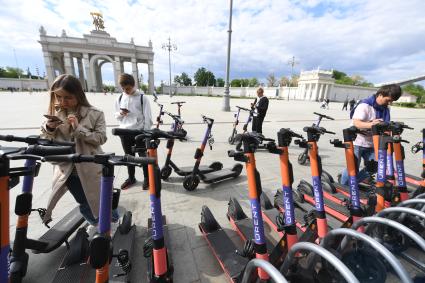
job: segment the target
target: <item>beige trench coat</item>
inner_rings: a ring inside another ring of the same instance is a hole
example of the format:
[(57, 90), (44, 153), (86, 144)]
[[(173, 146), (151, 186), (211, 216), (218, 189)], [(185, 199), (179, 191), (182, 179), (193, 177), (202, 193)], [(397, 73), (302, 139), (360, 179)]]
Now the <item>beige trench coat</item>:
[[(44, 122), (41, 130), (43, 137), (56, 139), (62, 141), (69, 141), (73, 138), (76, 144), (76, 153), (88, 155), (92, 155), (102, 153), (101, 145), (105, 143), (107, 139), (106, 134), (106, 125), (103, 111), (90, 107), (81, 106), (78, 116), (79, 124), (75, 131), (67, 121), (65, 111), (60, 111), (55, 114), (65, 122), (59, 126), (53, 131), (48, 131)], [(100, 185), (102, 170), (102, 165), (91, 163), (76, 163), (75, 166), (89, 204), (93, 214), (96, 218), (98, 217), (100, 192)], [(68, 189), (65, 183), (72, 172), (73, 168), (73, 163), (53, 163), (53, 180), (52, 191), (48, 201), (46, 214), (43, 220), (45, 223), (50, 221), (52, 216), (52, 212), (60, 198), (65, 194)]]

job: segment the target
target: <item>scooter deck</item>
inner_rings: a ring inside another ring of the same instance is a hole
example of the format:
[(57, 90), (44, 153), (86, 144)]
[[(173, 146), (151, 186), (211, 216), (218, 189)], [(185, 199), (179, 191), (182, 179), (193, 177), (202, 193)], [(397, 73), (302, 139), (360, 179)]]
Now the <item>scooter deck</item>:
[(200, 179), (201, 178), (203, 182), (208, 183), (212, 183), (236, 177), (241, 173), (231, 170), (233, 169), (222, 169), (222, 170), (210, 172), (210, 173), (200, 175)]
[[(228, 212), (227, 216), (233, 228), (244, 242), (248, 240), (253, 240), (254, 238), (252, 222), (252, 220), (249, 216), (243, 219), (234, 219)], [(277, 241), (265, 235), (266, 237), (266, 242), (267, 250), (270, 252), (277, 243)], [(236, 199), (233, 200), (236, 201)]]
[(423, 273), (425, 273), (425, 253), (421, 250), (417, 248), (413, 247), (411, 247), (404, 251), (398, 255), (408, 262), (413, 265), (417, 268)]
[[(96, 275), (95, 269), (91, 267), (87, 259), (82, 262), (66, 266), (66, 254), (64, 259), (55, 276), (52, 282), (62, 283), (85, 282), (94, 282)], [(137, 226), (133, 225), (127, 234), (122, 234), (118, 228), (112, 239), (113, 250), (113, 254), (118, 254), (120, 249), (124, 249), (128, 251), (130, 260), (132, 259), (133, 251), (133, 245)], [(116, 257), (113, 257), (109, 269), (109, 282), (129, 282), (129, 275), (125, 275), (114, 277), (114, 275), (123, 274), (123, 272), (118, 263)]]
[(39, 238), (39, 241), (46, 243), (41, 250), (32, 250), (33, 253), (48, 253), (56, 249), (64, 243), (83, 223), (84, 219), (80, 212), (78, 207), (76, 207), (72, 210), (64, 217)]
[[(180, 176), (187, 176), (193, 173), (193, 166), (185, 166), (183, 167), (178, 167), (178, 169), (175, 169), (176, 174), (177, 174)], [(208, 166), (204, 165), (200, 165), (198, 169), (200, 172), (206, 174), (214, 171), (214, 169)]]
[(200, 222), (199, 227), (203, 236), (207, 242), (211, 250), (218, 261), (223, 270), (232, 282), (240, 282), (241, 277), (242, 279), (243, 272), (249, 260), (246, 258), (239, 255), (235, 252), (238, 248), (235, 244), (220, 226), (214, 231), (206, 232), (208, 231), (204, 224)]
[[(350, 196), (350, 187), (339, 183), (333, 183), (333, 186), (336, 188), (337, 192), (338, 198), (349, 198)], [(360, 202), (363, 204), (367, 204), (370, 190), (371, 192), (371, 187), (367, 185), (363, 186), (360, 186), (359, 184), (359, 192)]]
[[(350, 216), (350, 212), (346, 207), (334, 202), (329, 200), (325, 197), (323, 199), (325, 207), (325, 210), (326, 214), (331, 215), (340, 221), (345, 222), (348, 218)], [(304, 194), (304, 198), (307, 203), (314, 207), (315, 203), (314, 198), (308, 195)]]
[[(134, 252), (134, 244), (136, 232), (136, 226), (132, 225), (131, 229), (130, 229), (127, 234), (122, 234), (118, 228), (113, 238), (113, 254), (118, 254), (121, 249), (129, 251), (129, 259), (131, 263)], [(109, 268), (109, 283), (118, 282), (130, 282), (130, 274), (124, 274), (123, 270), (122, 270), (116, 257), (113, 257)], [(115, 276), (119, 274), (121, 276)]]

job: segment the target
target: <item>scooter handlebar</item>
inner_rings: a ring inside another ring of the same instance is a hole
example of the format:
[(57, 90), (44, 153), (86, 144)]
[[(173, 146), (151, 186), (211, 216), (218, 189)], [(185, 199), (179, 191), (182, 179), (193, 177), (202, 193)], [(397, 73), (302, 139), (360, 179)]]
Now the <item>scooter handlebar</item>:
[(31, 135), (26, 137), (22, 137), (11, 135), (0, 135), (0, 140), (6, 141), (9, 142), (23, 142), (32, 145), (36, 145), (34, 144), (41, 145), (49, 145), (56, 146), (54, 145), (65, 146), (74, 146), (75, 144), (74, 142), (60, 141), (52, 139), (41, 138), (40, 136), (35, 135)]
[(331, 120), (335, 120), (335, 119), (331, 117), (317, 112), (313, 112), (314, 114), (319, 116), (323, 118), (325, 118)]
[(130, 165), (141, 166), (150, 164), (154, 164), (156, 161), (156, 159), (151, 157), (137, 157), (130, 155), (125, 155), (123, 156), (111, 156), (109, 163), (113, 165)]
[(239, 106), (237, 106), (235, 107), (241, 110), (248, 111), (250, 111), (250, 109)]
[(114, 128), (112, 129), (112, 133), (113, 135), (122, 136), (135, 136), (146, 133), (145, 132), (145, 130), (137, 129), (128, 129), (118, 128)]

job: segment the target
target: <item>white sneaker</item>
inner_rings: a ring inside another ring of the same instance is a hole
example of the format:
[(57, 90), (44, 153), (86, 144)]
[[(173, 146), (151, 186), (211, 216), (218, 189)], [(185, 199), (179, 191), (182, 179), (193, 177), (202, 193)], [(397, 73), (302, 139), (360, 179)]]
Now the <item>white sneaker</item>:
[(98, 232), (98, 226), (96, 225), (88, 225), (86, 229), (87, 234), (89, 235), (89, 239), (92, 239), (94, 235)]

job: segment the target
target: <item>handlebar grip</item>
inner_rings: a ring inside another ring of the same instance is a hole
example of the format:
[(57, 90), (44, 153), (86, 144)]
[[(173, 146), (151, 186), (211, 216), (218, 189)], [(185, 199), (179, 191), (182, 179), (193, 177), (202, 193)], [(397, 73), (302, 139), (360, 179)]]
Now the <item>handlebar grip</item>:
[(79, 156), (79, 154), (68, 154), (66, 155), (52, 155), (43, 157), (42, 161), (47, 162), (75, 162), (75, 161)]
[(155, 164), (156, 160), (155, 158), (149, 157), (137, 157), (129, 155), (126, 155), (122, 157), (122, 161), (130, 163), (134, 163), (144, 165), (151, 164)]
[(70, 154), (74, 153), (74, 148), (71, 146), (51, 146), (35, 145), (31, 145), (25, 150), (25, 154), (30, 154), (40, 156), (57, 155), (61, 155)]
[(112, 129), (112, 133), (113, 135), (124, 136), (136, 136), (144, 133), (145, 132), (144, 130), (136, 129), (128, 129), (118, 128), (114, 128)]
[(313, 114), (317, 115), (323, 118), (325, 118), (331, 120), (335, 120), (335, 119), (331, 117), (317, 112), (313, 112)]

